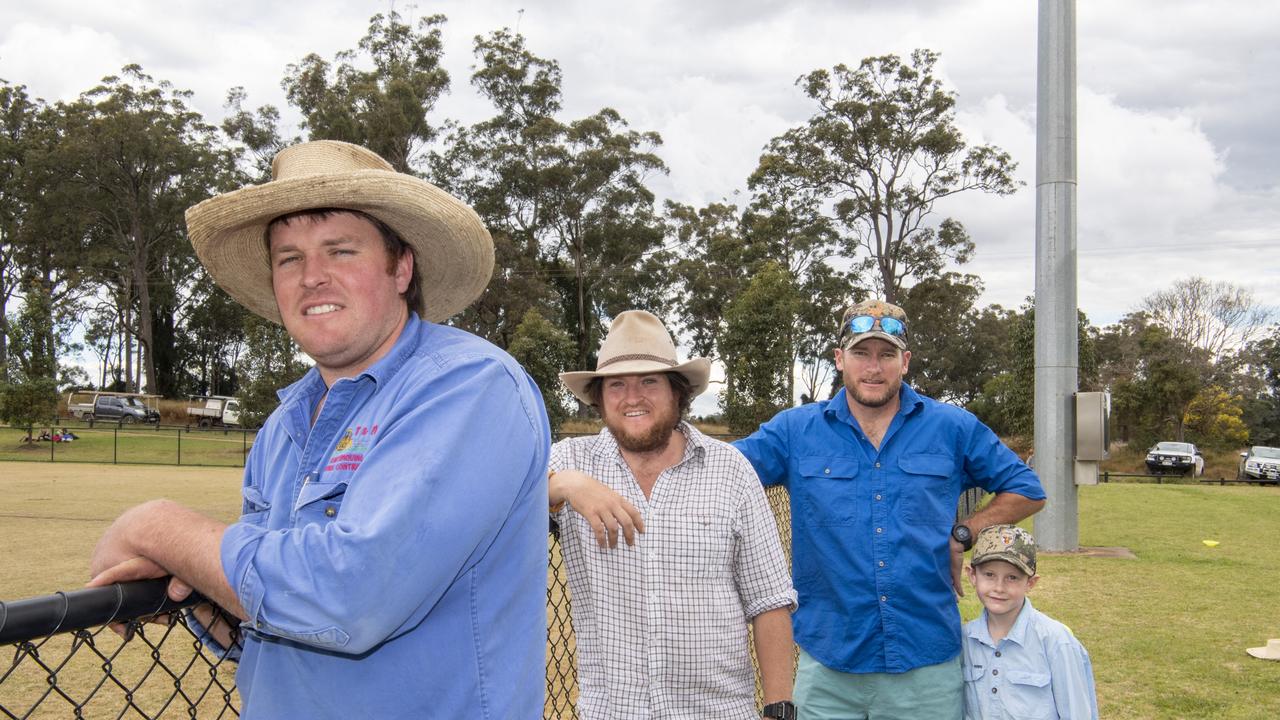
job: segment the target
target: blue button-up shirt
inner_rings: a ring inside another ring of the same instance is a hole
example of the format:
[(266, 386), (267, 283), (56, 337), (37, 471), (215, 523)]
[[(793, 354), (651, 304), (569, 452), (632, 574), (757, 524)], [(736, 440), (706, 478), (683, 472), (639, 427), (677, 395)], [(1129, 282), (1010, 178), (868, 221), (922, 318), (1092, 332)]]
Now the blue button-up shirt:
[(1099, 717), (1091, 662), (1087, 651), (1066, 626), (1035, 610), (1028, 598), (1006, 637), (997, 642), (992, 640), (988, 628), (986, 612), (964, 626), (963, 670), (965, 682), (965, 720), (1095, 720)]
[[(258, 436), (245, 469), (243, 516), (225, 532), (221, 548), (223, 570), (248, 615), (237, 681), (247, 718), (541, 718), (543, 708), (546, 629), (546, 470), (550, 434), (540, 393), (521, 367), (507, 354), (471, 334), (411, 318), (391, 351), (359, 376), (337, 380), (328, 390), (315, 369), (280, 394), (282, 402)], [(323, 397), (323, 406), (313, 425), (310, 417)]]
[(970, 412), (921, 396), (904, 383), (900, 395), (900, 407), (876, 449), (852, 417), (843, 388), (831, 400), (808, 404), (781, 412), (752, 435), (735, 443), (755, 468), (764, 485), (784, 484), (791, 500), (793, 572), (800, 605), (793, 617), (796, 643), (826, 667), (846, 673), (901, 672), (950, 660), (960, 652), (960, 619), (951, 583), (949, 537), (962, 491), (977, 486), (994, 493), (1013, 492), (1037, 500), (1045, 497), (1036, 475)]

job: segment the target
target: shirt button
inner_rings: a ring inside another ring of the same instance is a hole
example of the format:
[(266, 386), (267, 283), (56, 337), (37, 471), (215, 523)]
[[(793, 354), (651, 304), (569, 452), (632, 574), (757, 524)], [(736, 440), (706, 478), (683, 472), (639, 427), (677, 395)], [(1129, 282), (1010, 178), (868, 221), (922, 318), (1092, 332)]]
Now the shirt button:
[(1001, 652), (999, 651), (997, 651), (994, 653), (995, 657), (1001, 657)]
[(882, 533), (884, 529), (880, 528), (876, 528), (876, 532), (878, 533)]
[(881, 602), (887, 602), (887, 596), (883, 595), (880, 597)]
[(878, 462), (873, 466), (876, 468), (880, 468), (881, 466), (882, 465)]
[(995, 694), (998, 692), (998, 689), (993, 687), (991, 691), (994, 695)]
[(336, 516), (336, 509), (332, 506), (327, 506), (324, 512), (325, 516), (331, 518)]
[(999, 670), (997, 669), (993, 669), (992, 672), (993, 676), (998, 676), (999, 674)]
[(831, 469), (827, 468), (825, 470), (824, 468), (824, 473), (829, 475), (830, 474), (830, 470)]
[(878, 565), (883, 568), (885, 565), (884, 561), (879, 561)]
[(880, 501), (882, 498), (883, 497), (879, 494), (875, 495), (875, 501)]

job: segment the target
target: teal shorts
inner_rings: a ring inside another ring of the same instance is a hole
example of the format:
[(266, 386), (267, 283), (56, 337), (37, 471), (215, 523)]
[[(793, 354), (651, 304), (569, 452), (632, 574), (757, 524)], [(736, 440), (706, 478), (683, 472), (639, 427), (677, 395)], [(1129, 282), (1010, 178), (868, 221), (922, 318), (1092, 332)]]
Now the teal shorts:
[(800, 649), (794, 694), (799, 720), (961, 720), (963, 713), (963, 682), (960, 656), (940, 664), (922, 667), (900, 674), (883, 673), (849, 674), (829, 669)]

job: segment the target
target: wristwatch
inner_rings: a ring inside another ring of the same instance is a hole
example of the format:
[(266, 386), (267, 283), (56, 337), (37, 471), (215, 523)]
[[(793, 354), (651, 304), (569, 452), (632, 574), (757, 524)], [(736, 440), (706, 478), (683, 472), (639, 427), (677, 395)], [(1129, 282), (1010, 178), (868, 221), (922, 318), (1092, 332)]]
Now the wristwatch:
[(950, 534), (955, 540), (961, 544), (964, 551), (968, 551), (973, 547), (974, 541), (973, 534), (969, 527), (961, 523), (956, 523), (951, 530)]
[(764, 718), (773, 718), (781, 720), (796, 720), (797, 714), (795, 705), (790, 701), (782, 701), (765, 705), (760, 715)]

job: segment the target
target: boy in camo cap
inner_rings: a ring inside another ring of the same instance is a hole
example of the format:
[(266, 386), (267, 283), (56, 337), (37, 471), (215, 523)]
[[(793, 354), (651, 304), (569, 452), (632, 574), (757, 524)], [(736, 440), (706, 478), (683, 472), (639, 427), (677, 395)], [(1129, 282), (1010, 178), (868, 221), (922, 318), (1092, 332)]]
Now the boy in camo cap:
[(965, 720), (979, 720), (995, 718), (1098, 719), (1098, 713), (1092, 668), (1088, 653), (1066, 626), (1036, 610), (1026, 596), (1040, 578), (1036, 573), (1036, 541), (1028, 531), (1014, 525), (992, 525), (978, 533), (967, 573), (984, 608), (983, 614), (963, 627), (963, 672), (965, 683)]

